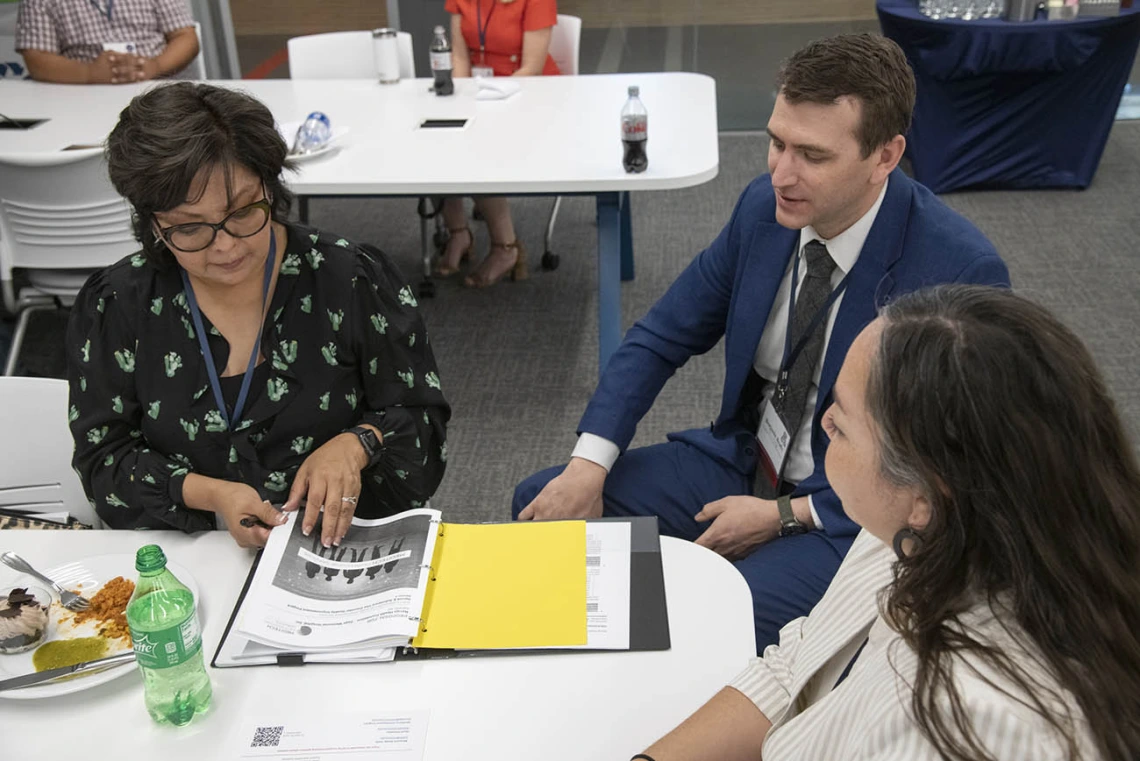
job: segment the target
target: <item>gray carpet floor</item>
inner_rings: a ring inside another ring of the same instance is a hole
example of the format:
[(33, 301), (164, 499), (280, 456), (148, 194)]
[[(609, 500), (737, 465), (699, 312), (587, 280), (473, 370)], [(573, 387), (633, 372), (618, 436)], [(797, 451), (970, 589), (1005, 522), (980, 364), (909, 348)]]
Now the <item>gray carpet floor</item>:
[[(559, 218), (554, 247), (563, 262), (556, 272), (534, 271), (530, 280), (477, 291), (463, 288), (456, 279), (441, 282), (436, 298), (420, 300), (440, 367), (444, 390), (453, 406), (447, 475), (434, 501), (453, 521), (507, 519), (513, 484), (538, 468), (565, 461), (574, 443), (576, 424), (596, 381), (596, 232), (592, 199), (567, 198)], [(1137, 249), (1140, 227), (1135, 211), (1135, 194), (1140, 185), (1140, 123), (1121, 123), (1113, 131), (1095, 182), (1087, 191), (979, 192), (948, 195), (945, 201), (978, 224), (1007, 260), (1016, 286), (1056, 312), (1089, 344), (1134, 435), (1140, 430), (1140, 391), (1133, 377), (1140, 366), (1140, 270)], [(719, 232), (746, 183), (765, 168), (766, 137), (758, 133), (730, 133), (720, 139), (720, 176), (698, 188), (634, 196), (633, 217), (637, 277), (622, 288), (624, 325), (641, 316), (695, 254)], [(311, 218), (315, 225), (384, 248), (412, 281), (418, 280), (418, 224), (413, 200), (312, 201)], [(717, 412), (724, 367), (720, 346), (686, 365), (669, 384), (639, 429), (635, 446), (660, 441), (666, 432), (708, 423)], [(23, 357), (28, 374), (61, 375), (62, 316), (49, 314), (35, 318)], [(525, 198), (514, 203), (516, 224), (537, 269), (549, 199)], [(477, 252), (487, 251), (485, 228), (476, 226)]]

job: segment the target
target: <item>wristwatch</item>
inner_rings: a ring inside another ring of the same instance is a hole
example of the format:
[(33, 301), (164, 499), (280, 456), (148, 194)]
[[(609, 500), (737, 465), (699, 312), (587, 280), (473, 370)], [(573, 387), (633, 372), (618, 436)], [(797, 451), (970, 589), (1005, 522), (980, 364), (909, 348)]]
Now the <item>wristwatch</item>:
[(781, 525), (779, 533), (780, 537), (792, 536), (807, 533), (809, 530), (807, 526), (797, 520), (792, 509), (790, 495), (784, 495), (777, 498), (777, 506)]
[(348, 433), (356, 434), (368, 458), (368, 467), (375, 465), (379, 460), (383, 451), (381, 443), (376, 434), (372, 429), (364, 426), (357, 426), (344, 431)]

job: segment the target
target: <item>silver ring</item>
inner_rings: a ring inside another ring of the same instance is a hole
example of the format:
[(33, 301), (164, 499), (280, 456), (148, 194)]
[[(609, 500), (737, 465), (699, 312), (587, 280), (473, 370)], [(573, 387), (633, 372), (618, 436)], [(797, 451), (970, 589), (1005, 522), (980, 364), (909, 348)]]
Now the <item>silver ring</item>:
[(358, 498), (356, 497), (342, 497), (341, 500), (342, 502), (349, 503), (356, 506)]

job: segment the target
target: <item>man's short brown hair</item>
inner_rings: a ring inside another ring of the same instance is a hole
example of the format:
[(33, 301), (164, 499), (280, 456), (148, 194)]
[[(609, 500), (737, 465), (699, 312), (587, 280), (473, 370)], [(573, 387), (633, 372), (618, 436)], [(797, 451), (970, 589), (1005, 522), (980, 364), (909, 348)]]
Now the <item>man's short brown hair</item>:
[(915, 78), (903, 52), (896, 43), (880, 35), (868, 34), (848, 34), (817, 40), (796, 52), (783, 63), (777, 79), (778, 90), (791, 105), (803, 102), (831, 105), (844, 96), (856, 98), (861, 104), (861, 121), (855, 134), (865, 158), (899, 134), (905, 135), (909, 128), (915, 100)]

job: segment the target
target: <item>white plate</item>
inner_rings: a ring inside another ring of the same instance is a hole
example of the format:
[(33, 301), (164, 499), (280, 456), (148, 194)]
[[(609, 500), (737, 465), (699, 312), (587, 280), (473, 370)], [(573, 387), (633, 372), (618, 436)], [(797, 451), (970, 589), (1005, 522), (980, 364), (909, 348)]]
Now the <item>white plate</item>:
[[(333, 126), (329, 141), (322, 148), (307, 154), (288, 154), (287, 158), (297, 162), (306, 162), (327, 155), (339, 148), (342, 140), (349, 132), (349, 126)], [(278, 125), (278, 129), (286, 144), (287, 148), (291, 150), (298, 130), (302, 126), (302, 122), (288, 122)]]
[[(95, 556), (52, 568), (43, 573), (67, 589), (77, 590), (90, 599), (107, 581), (119, 576), (136, 581), (135, 555), (123, 553)], [(0, 699), (32, 699), (60, 696), (95, 687), (134, 671), (137, 667), (134, 662), (62, 681), (0, 692)], [(95, 621), (77, 625), (72, 621), (72, 614), (61, 607), (58, 599), (53, 599), (49, 612), (48, 640), (97, 635)], [(0, 654), (0, 680), (35, 672), (32, 657), (35, 650), (14, 654)], [(201, 616), (201, 598), (197, 584), (188, 569), (168, 559), (167, 568), (193, 592)], [(0, 592), (28, 584), (44, 588), (43, 583), (25, 574), (4, 576), (0, 582)], [(128, 639), (109, 640), (108, 656), (129, 650), (131, 646)]]

